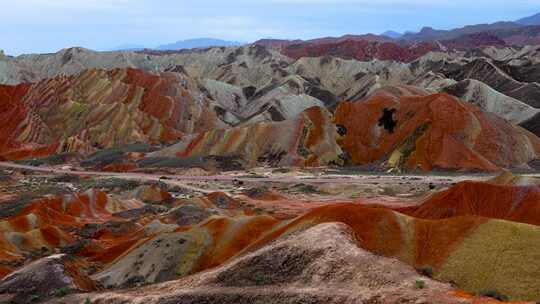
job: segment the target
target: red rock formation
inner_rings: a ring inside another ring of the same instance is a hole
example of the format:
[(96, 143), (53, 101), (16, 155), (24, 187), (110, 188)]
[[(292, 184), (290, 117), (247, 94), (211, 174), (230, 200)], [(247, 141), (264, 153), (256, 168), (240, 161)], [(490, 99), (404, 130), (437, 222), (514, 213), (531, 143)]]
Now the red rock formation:
[(441, 42), (444, 46), (450, 49), (467, 49), (484, 47), (489, 46), (494, 46), (501, 47), (506, 46), (506, 42), (495, 35), (483, 32), (477, 33), (461, 36), (455, 39), (447, 40)]
[(391, 42), (383, 42), (363, 40), (346, 40), (344, 41), (325, 43), (307, 43), (290, 45), (283, 48), (282, 53), (287, 56), (296, 59), (303, 57), (335, 56), (342, 58), (350, 58), (362, 61), (369, 61), (374, 59), (387, 60), (395, 60), (405, 62), (410, 62), (426, 54), (431, 51), (437, 51), (441, 49), (436, 43), (426, 42), (405, 46)]
[(372, 34), (356, 35), (352, 35), (348, 34), (340, 37), (328, 37), (318, 38), (307, 40), (293, 40), (271, 39), (262, 39), (254, 42), (254, 44), (272, 47), (286, 47), (291, 45), (306, 44), (315, 44), (338, 43), (343, 42), (348, 40), (355, 41), (382, 42), (390, 42), (394, 40), (388, 37)]
[(0, 118), (4, 123), (0, 127), (0, 157), (7, 159), (19, 159), (46, 155), (62, 152), (89, 152), (98, 147), (108, 147), (133, 142), (166, 143), (180, 139), (184, 133), (203, 131), (221, 127), (221, 123), (206, 99), (191, 95), (197, 92), (190, 80), (183, 75), (175, 73), (153, 74), (134, 69), (118, 69), (110, 71), (92, 69), (73, 76), (62, 76), (41, 81), (35, 84), (12, 87), (0, 86)]
[(515, 186), (507, 185), (500, 185), (482, 182), (474, 182), (467, 181), (458, 184), (447, 190), (435, 194), (426, 201), (417, 207), (405, 208), (397, 211), (406, 213), (418, 218), (433, 219), (439, 219), (470, 215), (475, 215), (483, 217), (501, 219), (531, 224), (540, 226), (540, 187), (537, 185)]
[(278, 122), (264, 123), (257, 123), (228, 129), (214, 130), (190, 136), (174, 145), (157, 152), (149, 154), (149, 156), (165, 157), (220, 156), (239, 156), (246, 166), (255, 166), (262, 163), (266, 163), (274, 166), (283, 165), (308, 166), (324, 165), (334, 161), (339, 161), (340, 149), (336, 144), (336, 138), (337, 134), (335, 126), (331, 123), (331, 115), (326, 109), (318, 107), (311, 107), (303, 112), (293, 119)]
[[(344, 102), (339, 105), (335, 114), (335, 121), (347, 129), (347, 133), (339, 142), (343, 150), (349, 152), (353, 163), (363, 165), (386, 160), (386, 167), (395, 168), (430, 170), (437, 169), (454, 169), (495, 171), (500, 168), (525, 167), (529, 161), (540, 158), (540, 139), (528, 131), (513, 125), (468, 103), (464, 103), (447, 94), (437, 94), (429, 96), (405, 96), (399, 97), (381, 91), (357, 103)], [(396, 125), (393, 130), (380, 124), (385, 109), (395, 109), (392, 119)]]
[[(76, 237), (63, 228), (70, 227), (70, 231), (80, 228), (89, 223), (104, 223), (110, 220), (120, 220), (113, 213), (141, 207), (145, 205), (137, 201), (130, 201), (122, 202), (111, 199), (104, 193), (96, 190), (90, 190), (84, 193), (44, 198), (36, 200), (16, 215), (0, 222), (0, 262), (20, 260), (24, 254), (44, 248), (54, 249), (72, 244), (76, 241)], [(121, 234), (115, 242), (119, 243), (127, 235)], [(94, 244), (91, 246), (108, 247), (107, 243)]]

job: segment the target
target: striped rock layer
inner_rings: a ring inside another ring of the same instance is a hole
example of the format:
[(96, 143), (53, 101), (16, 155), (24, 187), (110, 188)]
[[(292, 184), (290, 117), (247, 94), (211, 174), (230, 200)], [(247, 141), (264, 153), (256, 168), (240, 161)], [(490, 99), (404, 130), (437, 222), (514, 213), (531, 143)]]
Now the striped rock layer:
[[(202, 198), (176, 202), (170, 211), (155, 215), (143, 214), (130, 220), (119, 218), (119, 212), (139, 209), (145, 205), (134, 201), (115, 201), (99, 191), (46, 199), (37, 201), (17, 215), (1, 222), (2, 242), (2, 267), (4, 275), (16, 269), (9, 263), (19, 260), (21, 255), (42, 248), (63, 248), (78, 242), (77, 238), (83, 237), (87, 241), (76, 256), (102, 265), (91, 278), (107, 287), (129, 287), (136, 283), (157, 283), (187, 277), (170, 285), (187, 286), (196, 279), (190, 275), (215, 267), (218, 272), (226, 270), (231, 261), (237, 261), (241, 267), (233, 273), (249, 272), (247, 266), (264, 267), (260, 257), (240, 264), (241, 259), (288, 237), (326, 223), (341, 223), (351, 230), (357, 247), (377, 255), (396, 259), (417, 269), (429, 269), (435, 279), (445, 282), (454, 282), (460, 289), (473, 294), (486, 290), (496, 290), (514, 300), (536, 300), (540, 295), (537, 287), (540, 282), (537, 245), (540, 240), (540, 230), (538, 224), (539, 191), (537, 183), (514, 185), (515, 179), (501, 178), (489, 182), (464, 182), (432, 196), (414, 207), (393, 210), (385, 206), (365, 205), (360, 201), (352, 203), (322, 202), (322, 206), (311, 210), (293, 219), (281, 220), (265, 215), (253, 215), (231, 198), (219, 193), (214, 193)], [(301, 264), (305, 261), (286, 254), (264, 258), (286, 258), (279, 263), (280, 267)], [(256, 284), (265, 284), (259, 278), (240, 277)], [(303, 274), (308, 281), (317, 278), (308, 271)], [(116, 294), (107, 294), (107, 299), (116, 298)], [(282, 280), (294, 279), (287, 274)]]
[(267, 163), (275, 166), (282, 165), (293, 165), (297, 166), (312, 165), (322, 165), (340, 161), (341, 149), (335, 142), (338, 135), (335, 125), (331, 122), (331, 114), (322, 107), (313, 107), (306, 110), (293, 119), (269, 123), (265, 122), (227, 129), (209, 131), (193, 135), (166, 149), (150, 154), (151, 157), (197, 157), (214, 155), (227, 156), (239, 156), (247, 166), (253, 166), (259, 163)]
[[(335, 114), (335, 122), (345, 127), (347, 132), (338, 142), (342, 149), (350, 154), (353, 163), (361, 165), (384, 161), (387, 168), (406, 169), (419, 169), (425, 171), (436, 169), (458, 169), (488, 171), (495, 171), (501, 168), (526, 167), (529, 162), (540, 157), (540, 140), (535, 135), (496, 116), (483, 111), (469, 103), (461, 102), (456, 98), (446, 94), (437, 94), (426, 96), (397, 96), (383, 89), (361, 101), (354, 103), (346, 102), (339, 104)], [(393, 112), (389, 127), (382, 123), (384, 108)]]
[(181, 74), (175, 73), (152, 74), (133, 69), (118, 69), (110, 71), (90, 69), (73, 76), (60, 76), (33, 84), (0, 88), (1, 102), (0, 119), (4, 122), (0, 128), (2, 136), (0, 140), (0, 156), (9, 159), (25, 158), (64, 152), (89, 152), (97, 148), (110, 147), (133, 142), (158, 143), (165, 143), (180, 139), (184, 133), (199, 132), (224, 126), (207, 100), (195, 94), (189, 79)]

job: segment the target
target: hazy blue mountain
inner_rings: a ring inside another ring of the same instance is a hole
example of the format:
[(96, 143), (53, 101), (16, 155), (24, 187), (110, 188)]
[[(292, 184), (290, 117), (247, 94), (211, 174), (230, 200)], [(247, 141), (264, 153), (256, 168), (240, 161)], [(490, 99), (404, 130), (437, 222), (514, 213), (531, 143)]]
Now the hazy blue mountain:
[(540, 13), (537, 13), (537, 14), (527, 17), (520, 19), (516, 21), (515, 22), (522, 25), (540, 25)]
[(221, 40), (222, 39), (206, 38), (197, 38), (193, 39), (183, 40), (170, 44), (162, 45), (155, 48), (158, 50), (178, 50), (182, 49), (203, 48), (215, 46), (235, 46), (244, 44), (240, 42)]
[(487, 24), (483, 24), (469, 25), (459, 28), (448, 30), (441, 30), (435, 29), (431, 27), (424, 27), (417, 33), (405, 33), (402, 38), (407, 40), (418, 41), (447, 40), (455, 39), (461, 36), (490, 31), (495, 31), (517, 29), (523, 27), (523, 26), (514, 22), (497, 22), (495, 23)]
[(381, 34), (381, 35), (389, 37), (395, 39), (401, 38), (403, 35), (404, 34), (400, 33), (394, 31), (390, 30), (388, 31), (387, 31)]
[(136, 51), (145, 49), (146, 47), (142, 45), (136, 44), (124, 44), (110, 49), (110, 51)]

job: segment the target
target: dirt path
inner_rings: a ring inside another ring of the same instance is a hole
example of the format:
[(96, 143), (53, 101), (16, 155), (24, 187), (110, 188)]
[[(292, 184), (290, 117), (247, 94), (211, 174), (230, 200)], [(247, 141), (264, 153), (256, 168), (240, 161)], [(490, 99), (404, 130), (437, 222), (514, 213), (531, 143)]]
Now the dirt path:
[[(4, 168), (25, 170), (48, 173), (73, 175), (82, 176), (89, 176), (110, 177), (134, 180), (149, 181), (160, 181), (172, 185), (183, 187), (190, 190), (205, 193), (209, 193), (214, 191), (186, 184), (186, 182), (234, 182), (238, 181), (249, 182), (269, 182), (294, 184), (303, 183), (321, 184), (328, 183), (356, 184), (375, 183), (394, 183), (400, 180), (420, 180), (424, 183), (436, 182), (442, 180), (457, 182), (465, 180), (486, 180), (494, 175), (474, 175), (470, 174), (458, 175), (411, 175), (363, 174), (342, 176), (340, 175), (334, 175), (322, 176), (318, 175), (306, 176), (280, 176), (252, 177), (228, 175), (199, 176), (179, 175), (162, 175), (130, 172), (126, 173), (91, 171), (78, 171), (66, 170), (50, 167), (40, 167), (17, 164), (9, 162), (0, 162), (0, 168)], [(539, 176), (539, 174), (527, 174), (527, 176)]]
[(9, 162), (0, 162), (0, 167), (33, 171), (48, 173), (63, 174), (83, 176), (95, 176), (142, 180), (149, 181), (160, 181), (170, 183), (173, 181), (188, 181), (201, 182), (206, 181), (210, 182), (215, 181), (225, 181), (266, 182), (289, 183), (295, 184), (304, 182), (315, 183), (351, 183), (349, 184), (363, 183), (369, 181), (376, 181), (383, 182), (386, 180), (409, 179), (421, 179), (427, 182), (433, 179), (440, 179), (444, 178), (448, 179), (457, 180), (486, 179), (485, 175), (457, 175), (453, 176), (433, 175), (378, 175), (374, 174), (341, 176), (331, 175), (324, 177), (314, 175), (312, 176), (287, 176), (265, 177), (252, 177), (228, 175), (197, 176), (181, 175), (163, 175), (129, 172), (125, 173), (93, 171), (86, 171), (66, 170), (50, 167), (41, 167), (17, 164)]
[(189, 185), (184, 182), (180, 182), (175, 176), (169, 176), (165, 179), (162, 179), (163, 175), (158, 175), (135, 173), (122, 173), (110, 172), (88, 171), (79, 171), (65, 170), (49, 167), (40, 167), (23, 165), (7, 162), (0, 162), (0, 168), (4, 168), (24, 170), (47, 173), (62, 174), (81, 176), (94, 176), (101, 177), (118, 178), (130, 180), (147, 181), (159, 181), (174, 186), (178, 186), (191, 191), (203, 193), (210, 193), (214, 191)]

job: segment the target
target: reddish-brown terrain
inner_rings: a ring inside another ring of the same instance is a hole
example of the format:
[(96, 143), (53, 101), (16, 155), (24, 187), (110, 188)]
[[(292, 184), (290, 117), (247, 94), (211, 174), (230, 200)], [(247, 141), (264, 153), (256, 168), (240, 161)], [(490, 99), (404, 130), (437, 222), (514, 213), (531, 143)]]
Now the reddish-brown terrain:
[[(248, 186), (275, 185), (272, 191), (254, 187), (240, 195), (220, 193), (196, 194), (190, 199), (177, 199), (167, 191), (164, 184), (125, 189), (120, 184), (108, 194), (95, 190), (35, 200), (0, 223), (2, 231), (2, 253), (0, 261), (5, 278), (0, 284), (5, 299), (23, 302), (33, 297), (52, 298), (62, 289), (75, 294), (58, 301), (77, 302), (88, 298), (94, 303), (123, 303), (127, 301), (147, 301), (159, 303), (165, 300), (227, 302), (228, 295), (233, 295), (238, 303), (249, 303), (255, 297), (263, 297), (268, 302), (293, 301), (278, 295), (273, 301), (263, 290), (279, 284), (297, 282), (287, 287), (292, 297), (312, 298), (315, 303), (347, 301), (360, 304), (356, 299), (377, 298), (381, 301), (415, 300), (433, 298), (439, 303), (484, 303), (475, 295), (491, 289), (513, 300), (533, 300), (540, 295), (536, 287), (538, 283), (535, 244), (540, 238), (538, 227), (538, 180), (503, 175), (499, 179), (480, 182), (460, 182), (446, 190), (436, 191), (425, 198), (409, 199), (394, 197), (400, 204), (380, 198), (376, 204), (361, 198), (336, 200), (322, 185), (333, 185), (333, 179), (307, 187), (302, 198), (281, 187), (279, 182), (267, 182), (265, 178), (246, 179)], [(351, 289), (351, 294), (340, 294), (325, 288), (316, 293), (307, 292), (315, 284), (333, 286), (339, 290)], [(45, 281), (31, 274), (43, 271), (49, 267), (64, 269)], [(422, 179), (401, 178), (393, 184), (395, 188), (423, 184)], [(9, 191), (18, 180), (12, 175), (3, 181), (3, 191)], [(283, 217), (287, 203), (305, 207)], [(68, 255), (38, 259), (56, 250)], [(123, 288), (166, 282), (128, 291)], [(72, 182), (75, 187), (88, 183), (73, 177)], [(207, 181), (205, 187), (228, 183)], [(495, 259), (505, 267), (493, 269)], [(73, 263), (79, 266), (77, 272), (69, 270)], [(363, 187), (359, 180), (350, 187)], [(382, 186), (391, 179), (381, 177)], [(454, 286), (432, 280), (454, 282)], [(94, 289), (92, 294), (77, 294)], [(246, 200), (246, 194), (258, 201)], [(511, 248), (501, 252), (502, 245)], [(104, 292), (99, 285), (112, 290)]]
[[(459, 169), (489, 171), (495, 171), (502, 167), (518, 167), (538, 158), (540, 154), (540, 141), (536, 136), (497, 117), (483, 112), (473, 105), (464, 103), (447, 94), (439, 94), (428, 96), (397, 96), (383, 90), (357, 103), (343, 102), (336, 108), (335, 121), (346, 129), (346, 134), (338, 141), (342, 149), (350, 154), (352, 162), (356, 164), (365, 165), (384, 160), (388, 168), (418, 169), (426, 171), (437, 169)], [(383, 122), (385, 109), (394, 112)]]
[(49, 54), (0, 56), (0, 303), (61, 303), (110, 304), (145, 303), (392, 304), (396, 303), (481, 304), (510, 303), (531, 304), (540, 299), (540, 175), (540, 84), (540, 51), (537, 26), (504, 22), (444, 30), (426, 28), (398, 39), (369, 34), (301, 40), (262, 40), (250, 45), (189, 50), (98, 52), (76, 47)]
[(190, 80), (179, 74), (167, 73), (156, 75), (133, 69), (120, 69), (109, 71), (91, 69), (74, 76), (61, 76), (29, 85), (21, 85), (13, 87), (2, 86), (2, 107), (0, 111), (0, 117), (4, 123), (0, 128), (2, 136), (0, 140), (0, 157), (7, 159), (20, 159), (44, 156), (56, 153), (75, 152), (88, 153), (97, 149), (135, 142), (143, 142), (152, 144), (167, 143), (180, 139), (184, 133), (190, 133), (222, 127), (224, 124), (220, 122), (208, 101), (196, 96), (191, 86)]
[(429, 42), (407, 46), (403, 46), (393, 42), (385, 42), (365, 40), (346, 40), (335, 42), (310, 42), (285, 46), (282, 50), (283, 55), (296, 59), (303, 57), (311, 57), (334, 56), (346, 59), (355, 59), (361, 61), (369, 61), (374, 59), (385, 60), (393, 60), (405, 62), (410, 62), (432, 51), (437, 51), (441, 49), (437, 44)]

